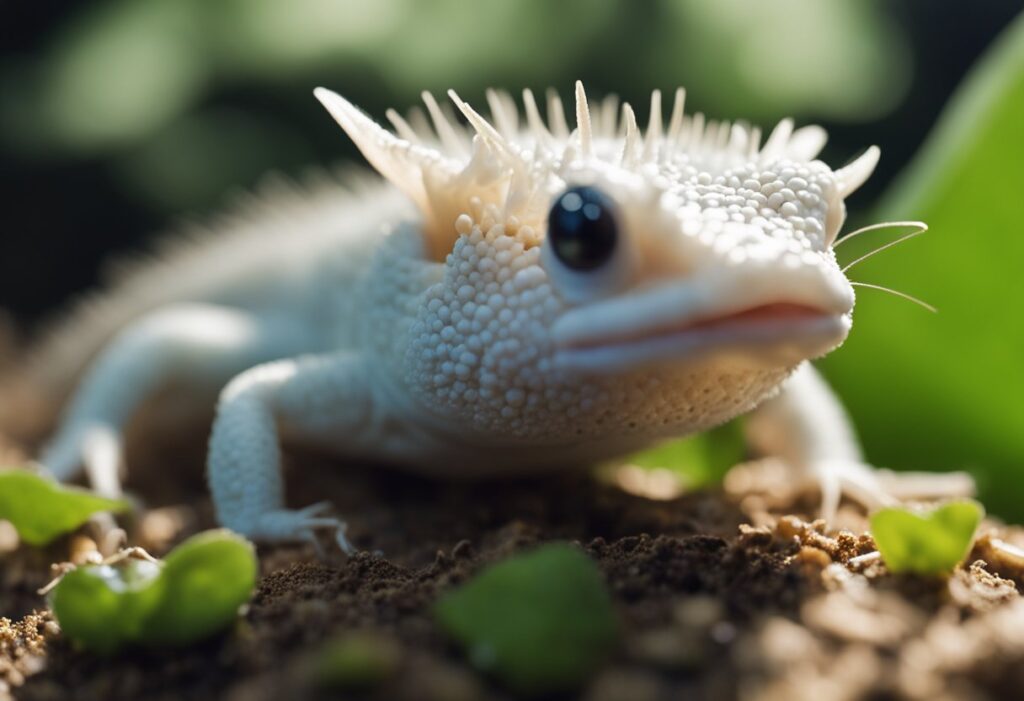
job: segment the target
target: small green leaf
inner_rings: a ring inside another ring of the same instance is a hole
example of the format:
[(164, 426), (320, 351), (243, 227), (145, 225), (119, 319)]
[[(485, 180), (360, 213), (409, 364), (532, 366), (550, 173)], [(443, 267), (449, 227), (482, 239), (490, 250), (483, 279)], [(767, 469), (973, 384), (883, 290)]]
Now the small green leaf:
[(580, 683), (600, 662), (617, 638), (617, 626), (609, 595), (600, 572), (591, 560), (577, 549), (566, 544), (551, 544), (492, 566), (458, 589), (446, 595), (436, 604), (435, 613), (442, 627), (463, 645), (474, 665), (493, 674), (514, 690), (529, 694), (555, 692), (570, 689)]
[(129, 643), (152, 646), (188, 644), (206, 637), (228, 626), (237, 617), (239, 608), (250, 596), (255, 584), (257, 565), (252, 545), (232, 532), (218, 530), (205, 532), (186, 541), (172, 552), (162, 564), (129, 558), (117, 564), (80, 567), (67, 574), (51, 593), (51, 605), (63, 631), (78, 644), (99, 654), (110, 654)]
[(257, 578), (257, 561), (252, 544), (226, 529), (205, 532), (192, 537), (173, 550), (166, 559), (162, 575), (164, 593), (160, 604), (146, 622), (140, 638), (148, 644), (171, 645), (186, 644), (209, 636), (223, 629), (236, 619), (240, 608), (250, 597)]
[(104, 511), (123, 512), (129, 508), (126, 501), (107, 499), (78, 488), (64, 486), (26, 470), (14, 469), (0, 471), (0, 518), (12, 523), (23, 541), (34, 546), (44, 545), (60, 535), (74, 530), (87, 521), (93, 514)]
[(894, 573), (939, 574), (952, 571), (965, 557), (972, 543), (975, 531), (984, 513), (983, 507), (972, 499), (950, 502), (928, 510), (912, 510), (905, 508), (887, 508), (878, 511), (871, 516), (871, 532), (886, 565)]

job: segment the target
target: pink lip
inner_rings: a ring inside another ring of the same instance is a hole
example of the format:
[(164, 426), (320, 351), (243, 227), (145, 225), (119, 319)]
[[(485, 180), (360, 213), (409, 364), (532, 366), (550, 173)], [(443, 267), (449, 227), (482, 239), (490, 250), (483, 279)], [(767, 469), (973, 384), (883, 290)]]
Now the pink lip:
[(780, 302), (760, 305), (728, 314), (688, 320), (682, 323), (668, 324), (635, 330), (629, 333), (613, 334), (598, 338), (591, 338), (574, 343), (567, 344), (566, 348), (583, 349), (623, 344), (669, 336), (673, 336), (688, 332), (717, 329), (727, 327), (759, 326), (771, 323), (778, 323), (810, 321), (829, 317), (833, 315), (820, 309), (799, 303)]

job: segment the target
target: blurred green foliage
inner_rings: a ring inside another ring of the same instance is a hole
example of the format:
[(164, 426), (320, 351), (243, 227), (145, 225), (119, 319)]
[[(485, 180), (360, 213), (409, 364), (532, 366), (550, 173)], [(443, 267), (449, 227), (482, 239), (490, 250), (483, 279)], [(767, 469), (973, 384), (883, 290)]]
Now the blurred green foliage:
[[(991, 511), (1016, 520), (1024, 519), (1024, 399), (1024, 288), (1020, 265), (1024, 257), (1024, 49), (1024, 15), (1008, 29), (956, 94), (923, 150), (871, 219), (879, 221), (918, 218), (931, 226), (928, 234), (877, 256), (852, 271), (854, 279), (887, 285), (924, 298), (940, 309), (934, 316), (912, 305), (868, 290), (859, 293), (855, 327), (847, 344), (821, 364), (854, 418), (872, 462), (900, 469), (968, 469), (979, 479), (982, 499)], [(852, 244), (841, 257), (850, 261), (857, 253)], [(866, 236), (877, 236), (874, 245), (884, 242), (884, 231)]]
[(975, 532), (984, 514), (984, 509), (974, 500), (963, 500), (943, 504), (927, 510), (916, 510), (908, 508), (888, 508), (879, 510), (871, 516), (870, 524), (872, 535), (887, 567), (891, 572), (930, 575), (949, 573), (965, 558), (972, 544)]
[(8, 521), (15, 527), (22, 541), (35, 546), (45, 545), (59, 536), (74, 530), (84, 524), (93, 514), (104, 511), (122, 512), (128, 509), (128, 503), (122, 500), (107, 499), (78, 488), (65, 486), (26, 470), (18, 469), (0, 470), (0, 519)]
[[(35, 60), (0, 71), (0, 133), (12, 149), (41, 158), (109, 157), (123, 188), (166, 210), (210, 205), (227, 187), (251, 181), (271, 163), (286, 167), (319, 160), (302, 137), (302, 127), (208, 102), (213, 94), (258, 89), (268, 97), (285, 92), (296, 108), (319, 112), (309, 92), (320, 83), (336, 89), (380, 118), (389, 101), (399, 108), (417, 101), (421, 89), (440, 93), (452, 86), (471, 99), (488, 86), (512, 88), (555, 86), (567, 93), (574, 79), (583, 78), (596, 95), (614, 90), (637, 102), (642, 116), (651, 89), (687, 85), (691, 103), (713, 115), (769, 121), (793, 114), (860, 122), (887, 113), (905, 92), (910, 71), (905, 37), (878, 1), (821, 3), (817, 0), (780, 0), (770, 5), (737, 0), (656, 0), (624, 3), (613, 0), (519, 1), (307, 0), (108, 0), (82, 10)], [(778, 41), (779, 36), (799, 36), (801, 41)]]
[(604, 657), (617, 639), (617, 624), (610, 597), (600, 572), (590, 558), (575, 547), (562, 543), (551, 543), (491, 566), (438, 601), (434, 610), (440, 626), (465, 647), (471, 662), (480, 669), (494, 675), (515, 691), (530, 695), (565, 691), (580, 683)]
[(685, 489), (698, 489), (718, 484), (730, 468), (745, 458), (746, 450), (742, 427), (742, 419), (738, 419), (704, 433), (668, 441), (625, 459), (626, 463), (649, 469), (662, 468), (672, 471), (678, 479), (681, 487)]
[(327, 689), (342, 690), (364, 690), (379, 684), (395, 675), (401, 663), (402, 649), (395, 640), (375, 631), (350, 631), (326, 643), (318, 652), (314, 660), (311, 673), (317, 684)]

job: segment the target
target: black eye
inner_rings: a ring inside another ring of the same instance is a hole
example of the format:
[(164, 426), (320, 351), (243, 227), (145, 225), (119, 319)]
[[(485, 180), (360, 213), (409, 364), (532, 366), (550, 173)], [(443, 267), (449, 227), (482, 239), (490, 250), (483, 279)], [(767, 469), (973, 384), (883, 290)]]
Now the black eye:
[(555, 256), (569, 268), (582, 271), (593, 270), (608, 261), (614, 252), (617, 236), (617, 226), (613, 213), (614, 205), (609, 198), (596, 188), (585, 186), (569, 188), (557, 198), (549, 213), (548, 236)]

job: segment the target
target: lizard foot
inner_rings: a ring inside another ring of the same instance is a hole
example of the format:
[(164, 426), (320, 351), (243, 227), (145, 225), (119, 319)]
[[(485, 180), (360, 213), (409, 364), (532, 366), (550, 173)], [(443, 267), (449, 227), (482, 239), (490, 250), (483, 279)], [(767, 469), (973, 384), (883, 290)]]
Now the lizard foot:
[(972, 496), (975, 492), (975, 484), (970, 475), (962, 472), (939, 473), (923, 472), (896, 472), (885, 469), (877, 469), (863, 462), (840, 460), (821, 461), (815, 466), (814, 473), (822, 492), (821, 517), (830, 523), (834, 520), (842, 494), (848, 496), (869, 509), (895, 505), (907, 499), (934, 499)]
[(254, 527), (242, 531), (243, 535), (266, 542), (287, 542), (302, 541), (311, 543), (322, 553), (319, 541), (316, 536), (316, 530), (323, 529), (333, 531), (334, 540), (345, 554), (352, 555), (356, 550), (345, 535), (347, 524), (338, 518), (321, 515), (332, 506), (327, 502), (320, 502), (300, 509), (271, 511), (260, 515)]
[(45, 450), (40, 461), (45, 470), (59, 480), (64, 481), (72, 477), (80, 468), (84, 467), (92, 488), (103, 496), (116, 498), (122, 495), (121, 476), (123, 464), (123, 449), (121, 434), (110, 425), (94, 423), (79, 423), (65, 428)]

